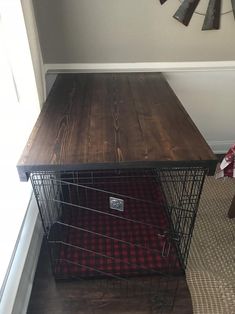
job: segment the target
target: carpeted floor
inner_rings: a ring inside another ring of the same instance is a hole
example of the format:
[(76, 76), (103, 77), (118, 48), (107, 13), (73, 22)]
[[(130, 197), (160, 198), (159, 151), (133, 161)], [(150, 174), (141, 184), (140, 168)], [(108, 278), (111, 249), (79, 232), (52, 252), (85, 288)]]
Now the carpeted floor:
[(231, 179), (227, 179), (215, 180), (214, 177), (207, 177), (205, 183), (193, 235), (187, 271), (187, 282), (191, 293), (194, 312), (194, 314), (231, 314), (235, 313), (235, 219), (231, 220), (227, 218), (227, 213), (230, 203), (235, 192), (235, 180)]

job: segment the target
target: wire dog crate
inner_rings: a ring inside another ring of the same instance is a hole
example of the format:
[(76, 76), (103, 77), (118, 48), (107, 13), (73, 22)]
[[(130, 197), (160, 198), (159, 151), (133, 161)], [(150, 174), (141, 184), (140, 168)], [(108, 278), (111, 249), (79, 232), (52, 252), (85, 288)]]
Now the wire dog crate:
[(27, 181), (30, 177), (38, 204), (50, 252), (52, 268), (55, 278), (59, 280), (76, 279), (78, 284), (82, 282), (91, 282), (91, 289), (96, 287), (118, 294), (134, 294), (139, 295), (149, 294), (157, 309), (163, 305), (172, 306), (180, 278), (184, 277), (197, 209), (205, 175), (213, 175), (217, 164), (216, 158), (162, 74), (152, 73), (89, 73), (59, 74), (50, 94), (37, 121), (17, 166), (21, 181)]
[(183, 274), (186, 266), (189, 248), (201, 190), (206, 172), (205, 168), (167, 168), (165, 169), (145, 169), (90, 171), (36, 172), (31, 174), (31, 180), (39, 207), (50, 250), (53, 273), (56, 279), (115, 279), (115, 285), (121, 286), (126, 285), (131, 286), (130, 291), (141, 290), (156, 295), (166, 296), (159, 303), (173, 304), (177, 286), (177, 276)]

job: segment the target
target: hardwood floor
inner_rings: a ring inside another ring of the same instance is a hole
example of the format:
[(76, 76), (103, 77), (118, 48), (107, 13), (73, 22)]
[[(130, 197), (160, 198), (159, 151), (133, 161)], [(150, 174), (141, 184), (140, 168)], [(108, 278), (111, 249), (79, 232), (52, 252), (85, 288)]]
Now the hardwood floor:
[(193, 314), (190, 293), (188, 289), (185, 277), (180, 278), (174, 307), (172, 311), (166, 309), (163, 311), (156, 308), (156, 304), (154, 298), (145, 293), (139, 294), (132, 293), (128, 295), (123, 291), (120, 296), (115, 295), (108, 290), (104, 293), (101, 285), (97, 284), (97, 280), (94, 288), (94, 281), (85, 281), (81, 282), (75, 281), (68, 281), (56, 282), (53, 277), (51, 271), (47, 247), (44, 241), (41, 251), (34, 282), (27, 314), (103, 314), (119, 314), (123, 313), (134, 314), (166, 313), (179, 314)]

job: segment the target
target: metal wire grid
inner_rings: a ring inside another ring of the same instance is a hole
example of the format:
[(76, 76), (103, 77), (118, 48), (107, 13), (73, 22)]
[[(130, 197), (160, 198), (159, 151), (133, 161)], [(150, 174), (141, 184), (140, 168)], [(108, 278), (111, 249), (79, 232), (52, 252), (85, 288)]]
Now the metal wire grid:
[[(166, 230), (159, 225), (152, 225), (151, 223), (139, 222), (134, 219), (130, 219), (106, 212), (102, 212), (102, 207), (100, 211), (96, 208), (90, 208), (85, 206), (88, 199), (88, 192), (93, 191), (110, 196), (115, 196), (120, 198), (132, 200), (137, 202), (141, 202), (155, 206), (154, 199), (145, 199), (138, 197), (117, 193), (100, 188), (104, 184), (129, 184), (131, 180), (137, 183), (139, 179), (143, 185), (145, 179), (151, 178), (156, 182), (156, 177), (154, 172), (138, 170), (138, 174), (132, 175), (131, 172), (122, 172), (119, 170), (115, 171), (105, 171), (105, 176), (103, 172), (90, 172), (86, 171), (82, 172), (36, 172), (31, 174), (31, 180), (34, 191), (39, 207), (46, 235), (49, 234), (51, 226), (56, 223), (61, 219), (62, 209), (66, 206), (71, 206), (75, 208), (79, 208), (90, 211), (96, 212), (135, 223), (142, 223), (150, 227), (154, 227), (158, 229), (160, 234), (165, 233)], [(80, 198), (81, 194), (85, 195), (85, 199)], [(94, 187), (95, 185), (99, 185), (99, 188)]]
[[(206, 172), (206, 169), (200, 168), (173, 168), (150, 171), (142, 170), (134, 174), (127, 171), (105, 172), (94, 172), (85, 172), (81, 173), (77, 172), (67, 172), (63, 174), (61, 179), (61, 173), (53, 173), (43, 172), (32, 174), (31, 178), (35, 193), (39, 206), (45, 232), (48, 236), (52, 225), (62, 223), (61, 219), (64, 207), (68, 206), (110, 216), (114, 218), (122, 219), (132, 223), (145, 225), (145, 226), (158, 229), (157, 237), (168, 237), (172, 240), (177, 241), (183, 263), (186, 266), (190, 242), (201, 192)], [(165, 208), (170, 218), (171, 224), (171, 228), (163, 230), (161, 226), (154, 225), (145, 222), (123, 217), (94, 208), (87, 207), (86, 200), (81, 201), (78, 197), (81, 192), (87, 197), (88, 192), (95, 191), (103, 194), (110, 195), (124, 199), (147, 203), (153, 203), (155, 200), (148, 200), (107, 191), (93, 186), (98, 185), (100, 187), (108, 182), (122, 184), (128, 183), (131, 179), (136, 181), (141, 180), (142, 184), (144, 179), (148, 179), (151, 178), (160, 182), (167, 204)], [(159, 251), (164, 257), (166, 249), (166, 244)], [(72, 198), (72, 191), (75, 191), (76, 199)], [(67, 195), (65, 196), (65, 190)]]
[[(153, 201), (134, 197), (103, 190), (92, 187), (95, 183), (100, 185), (107, 182), (109, 179), (113, 184), (117, 183), (120, 184), (120, 177), (122, 181), (122, 184), (129, 183), (130, 179), (137, 181), (138, 179), (149, 178), (149, 173), (148, 176), (142, 174), (137, 176), (121, 175), (118, 171), (118, 177), (113, 176), (103, 176), (99, 177), (99, 175), (94, 178), (92, 173), (86, 173), (78, 178), (78, 173), (66, 173), (63, 179), (58, 179), (58, 175), (54, 174), (36, 174), (32, 176), (32, 181), (39, 205), (45, 230), (48, 237), (51, 232), (51, 227), (54, 225), (61, 226), (74, 229), (101, 237), (106, 238), (133, 246), (142, 248), (147, 250), (151, 250), (150, 246), (151, 243), (138, 244), (111, 237), (88, 229), (84, 229), (82, 226), (74, 225), (75, 217), (80, 209), (113, 218), (113, 219), (124, 220), (128, 231), (128, 224), (131, 228), (131, 224), (141, 225), (147, 228), (154, 228), (157, 237), (163, 240), (162, 246), (158, 248), (154, 247), (154, 253), (156, 251), (164, 257), (168, 257), (171, 249), (170, 236), (170, 229), (168, 230), (164, 227), (152, 224), (151, 219), (148, 221), (141, 221), (133, 218), (102, 211), (102, 208), (99, 208), (98, 203), (96, 208), (87, 207), (87, 192), (95, 191), (97, 197), (97, 193), (121, 197), (135, 202), (141, 202), (149, 204), (152, 206), (155, 205)], [(67, 214), (66, 224), (62, 213), (62, 206)], [(86, 186), (77, 183), (86, 181)], [(85, 195), (85, 200), (80, 198), (81, 194)], [(71, 217), (68, 220), (68, 213)], [(151, 175), (152, 178), (156, 178)], [(61, 232), (63, 235), (65, 232)]]
[[(56, 279), (74, 278), (82, 280), (86, 277), (109, 278), (101, 281), (105, 290), (110, 289), (110, 285), (115, 288), (118, 293), (144, 293), (148, 292), (154, 299), (154, 307), (173, 307), (178, 284), (176, 273), (181, 273), (185, 266), (192, 232), (201, 190), (206, 170), (201, 169), (185, 169), (144, 170), (132, 171), (89, 171), (79, 172), (75, 171), (69, 172), (37, 172), (30, 175), (50, 249), (52, 266)], [(128, 195), (128, 185), (133, 183), (142, 185), (149, 182), (161, 188), (162, 199), (160, 203), (161, 209), (165, 212), (168, 223), (164, 224), (158, 224), (151, 215), (147, 220), (132, 215), (127, 217), (121, 212), (108, 211), (103, 209), (103, 195), (107, 199), (114, 197), (122, 200), (126, 203), (142, 204), (142, 206), (155, 206), (156, 214), (159, 210), (152, 190), (146, 195), (140, 191), (135, 195)], [(112, 220), (116, 224), (122, 222), (120, 226), (127, 232), (123, 239), (120, 235), (106, 234), (94, 228), (94, 221), (89, 225), (84, 223), (81, 218), (85, 215), (95, 215), (102, 218), (108, 225)], [(133, 224), (136, 229), (145, 230), (154, 230), (155, 239), (157, 244), (153, 244), (153, 239), (133, 239), (130, 231), (129, 235), (128, 230), (133, 228)], [(123, 269), (128, 268), (132, 269), (131, 279), (124, 272), (118, 273), (115, 268), (105, 270), (97, 261), (105, 261), (105, 267), (113, 263), (122, 265)], [(95, 237), (98, 242), (121, 248), (121, 252), (113, 255), (94, 245), (93, 241)], [(126, 259), (122, 257), (123, 251), (133, 255), (134, 251), (143, 255), (141, 260)], [(74, 242), (73, 232), (86, 239), (86, 245)], [(148, 255), (154, 256), (149, 265), (142, 259)], [(102, 194), (101, 202), (97, 201), (96, 206), (90, 200), (92, 193), (98, 201)], [(93, 265), (87, 262), (87, 257), (96, 261)], [(151, 267), (156, 261), (160, 263), (160, 267)], [(116, 191), (115, 187), (122, 185), (123, 189)], [(137, 281), (132, 277), (138, 276)], [(80, 258), (86, 254), (86, 258)]]
[(60, 198), (60, 190), (57, 184), (53, 183), (58, 180), (60, 174), (53, 172), (41, 172), (39, 173), (35, 173), (31, 175), (31, 181), (36, 199), (38, 204), (40, 216), (42, 221), (45, 234), (48, 236), (52, 225), (61, 217), (62, 212), (62, 208), (61, 204), (53, 201)]
[(178, 237), (178, 247), (182, 261), (186, 268), (190, 245), (190, 244), (194, 226), (204, 180), (207, 173), (207, 168), (195, 167), (193, 168), (177, 168), (156, 170), (157, 175), (162, 186), (167, 204), (167, 209), (172, 225), (173, 230)]

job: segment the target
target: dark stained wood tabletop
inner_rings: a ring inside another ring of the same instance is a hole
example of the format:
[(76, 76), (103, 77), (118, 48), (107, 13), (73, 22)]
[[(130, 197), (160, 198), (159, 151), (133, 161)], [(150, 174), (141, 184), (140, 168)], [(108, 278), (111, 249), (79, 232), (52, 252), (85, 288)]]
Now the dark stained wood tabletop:
[(21, 181), (27, 180), (30, 172), (36, 171), (77, 170), (113, 169), (130, 167), (135, 168), (143, 168), (169, 166), (206, 166), (212, 175), (218, 161), (193, 122), (161, 73), (82, 73), (78, 74), (59, 74), (57, 79), (41, 112), (17, 166)]

